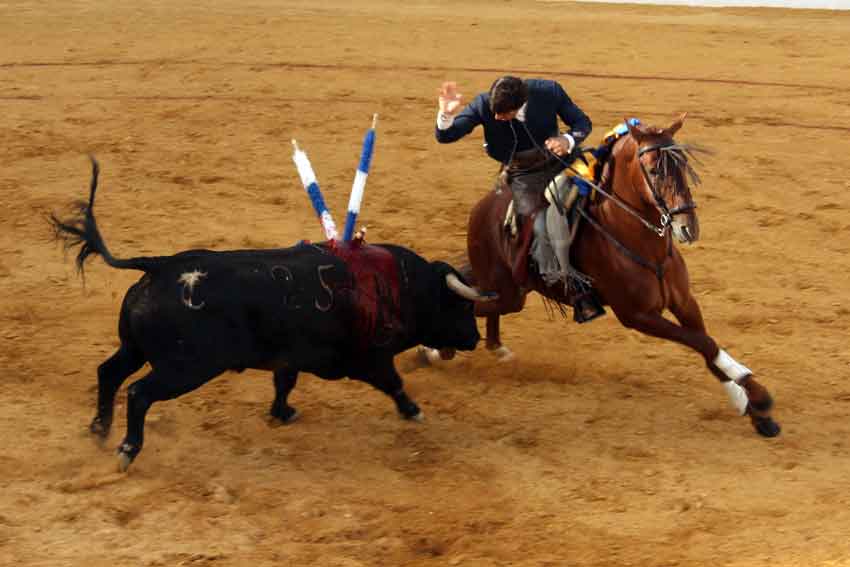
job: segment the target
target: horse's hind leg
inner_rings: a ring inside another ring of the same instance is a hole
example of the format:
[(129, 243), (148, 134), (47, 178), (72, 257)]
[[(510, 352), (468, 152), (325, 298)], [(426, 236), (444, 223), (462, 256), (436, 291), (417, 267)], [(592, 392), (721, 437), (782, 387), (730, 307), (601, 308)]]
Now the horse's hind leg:
[(118, 390), (127, 378), (142, 367), (145, 361), (144, 357), (140, 352), (123, 342), (118, 350), (98, 367), (98, 389), (97, 412), (90, 425), (90, 431), (101, 439), (106, 438), (110, 431), (113, 419), (114, 403), (115, 396)]
[(701, 352), (709, 369), (723, 384), (734, 404), (739, 395), (734, 387), (736, 383), (746, 391), (747, 404), (742, 409), (738, 407), (740, 412), (749, 414), (755, 428), (762, 436), (773, 437), (780, 433), (780, 426), (771, 419), (770, 411), (774, 402), (767, 389), (753, 378), (750, 370), (735, 360), (724, 350), (719, 348), (714, 340), (707, 335), (700, 308), (698, 304), (691, 294), (687, 293), (681, 304), (674, 302), (669, 308), (684, 328), (701, 332), (710, 340), (711, 348)]
[(524, 308), (526, 294), (512, 283), (509, 272), (501, 271), (505, 279), (501, 280), (501, 285), (492, 285), (499, 295), (499, 299), (495, 302), (479, 303), (475, 306), (477, 316), (486, 318), (486, 349), (501, 362), (511, 361), (514, 357), (513, 352), (507, 347), (502, 344), (500, 334), (500, 317), (505, 314), (519, 312)]
[[(500, 342), (500, 318), (502, 314), (520, 311), (524, 305), (525, 297), (516, 287), (499, 289), (499, 300), (494, 302), (476, 303), (475, 308), (476, 316), (486, 318), (486, 349), (497, 358), (499, 362), (508, 362), (515, 358), (514, 353)], [(418, 350), (421, 365), (436, 365), (442, 360), (439, 351), (422, 345)]]

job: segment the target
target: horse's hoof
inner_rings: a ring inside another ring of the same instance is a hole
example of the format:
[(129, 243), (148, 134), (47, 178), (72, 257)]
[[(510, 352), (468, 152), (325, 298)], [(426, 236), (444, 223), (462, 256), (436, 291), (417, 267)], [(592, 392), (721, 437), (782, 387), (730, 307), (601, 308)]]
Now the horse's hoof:
[(443, 360), (438, 350), (423, 346), (419, 346), (417, 350), (419, 361), (424, 366), (433, 366), (438, 364)]
[(758, 413), (764, 414), (769, 412), (772, 410), (774, 403), (773, 398), (767, 393), (761, 400), (755, 401), (750, 400), (749, 404), (754, 411)]
[(440, 350), (439, 348), (438, 353), (442, 361), (449, 361), (454, 359), (456, 355), (456, 349), (452, 348), (445, 348)]
[(752, 423), (759, 434), (765, 437), (770, 438), (778, 436), (781, 431), (781, 427), (771, 417), (766, 417), (752, 416)]
[(493, 349), (488, 349), (491, 354), (495, 357), (499, 363), (509, 362), (515, 359), (514, 353), (508, 348), (502, 345), (498, 347)]

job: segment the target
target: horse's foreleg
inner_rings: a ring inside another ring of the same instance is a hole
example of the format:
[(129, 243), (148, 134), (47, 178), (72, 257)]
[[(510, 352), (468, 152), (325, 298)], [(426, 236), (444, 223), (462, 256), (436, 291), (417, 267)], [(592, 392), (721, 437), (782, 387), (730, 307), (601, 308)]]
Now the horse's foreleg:
[[(502, 344), (500, 338), (500, 314), (497, 312), (484, 315), (486, 318), (486, 349), (501, 362), (507, 362), (515, 358), (514, 353), (507, 347)], [(424, 366), (437, 366), (445, 359), (437, 349), (435, 349), (421, 345), (418, 349), (419, 363)]]
[(501, 362), (505, 362), (513, 359), (514, 355), (512, 351), (501, 343), (500, 336), (500, 315), (498, 314), (491, 314), (486, 316), (486, 348), (492, 354)]
[[(615, 313), (623, 325), (647, 335), (676, 342), (684, 345), (700, 353), (708, 364), (718, 352), (718, 348), (714, 340), (704, 332), (704, 328), (690, 328), (677, 325), (655, 312), (639, 313), (621, 313), (615, 308)], [(740, 415), (744, 415), (747, 409), (748, 399), (746, 392), (735, 380), (727, 378), (723, 383), (731, 402)]]
[(778, 426), (763, 412), (756, 407), (756, 401), (750, 402), (749, 391), (753, 391), (754, 399), (759, 401), (762, 387), (752, 381), (749, 371), (720, 349), (712, 338), (706, 334), (698, 308), (693, 301), (696, 311), (690, 310), (678, 320), (696, 325), (696, 329), (677, 325), (654, 312), (644, 313), (619, 312), (615, 307), (614, 312), (623, 325), (648, 335), (676, 342), (699, 352), (705, 360), (707, 365), (721, 381), (735, 409), (742, 415), (750, 413), (755, 427), (762, 435), (771, 436), (778, 434)]
[[(781, 429), (769, 416), (773, 401), (767, 389), (753, 378), (750, 370), (733, 358), (724, 350), (719, 348), (707, 334), (699, 305), (692, 295), (688, 294), (681, 306), (675, 303), (669, 307), (683, 327), (701, 332), (712, 342), (713, 348), (701, 353), (709, 369), (723, 384), (739, 411), (750, 414), (754, 427), (763, 435), (770, 437), (777, 435)], [(746, 391), (747, 403), (743, 409), (738, 408), (739, 402), (734, 401), (739, 398), (739, 393), (733, 384), (737, 384)]]

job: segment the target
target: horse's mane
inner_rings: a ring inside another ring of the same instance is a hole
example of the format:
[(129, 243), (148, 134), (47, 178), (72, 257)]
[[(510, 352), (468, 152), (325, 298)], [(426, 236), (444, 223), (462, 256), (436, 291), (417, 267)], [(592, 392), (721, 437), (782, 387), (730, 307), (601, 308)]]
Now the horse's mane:
[[(670, 145), (659, 148), (660, 154), (657, 167), (659, 177), (662, 181), (676, 171), (681, 170), (684, 176), (695, 186), (701, 184), (701, 179), (692, 164), (703, 165), (698, 155), (713, 155), (712, 151), (704, 146), (691, 143), (678, 143), (669, 137)], [(628, 140), (634, 144), (637, 150), (637, 141), (629, 134), (617, 140), (611, 150), (611, 161), (613, 162)], [(663, 136), (663, 130), (655, 127), (647, 126), (642, 128), (642, 132), (649, 136)], [(676, 183), (675, 191), (680, 192), (684, 189)]]
[(677, 143), (660, 149), (660, 156), (658, 164), (660, 178), (663, 180), (675, 170), (681, 170), (694, 186), (701, 184), (701, 180), (690, 160), (699, 165), (703, 165), (696, 153), (710, 153), (707, 149), (691, 144), (682, 144)]

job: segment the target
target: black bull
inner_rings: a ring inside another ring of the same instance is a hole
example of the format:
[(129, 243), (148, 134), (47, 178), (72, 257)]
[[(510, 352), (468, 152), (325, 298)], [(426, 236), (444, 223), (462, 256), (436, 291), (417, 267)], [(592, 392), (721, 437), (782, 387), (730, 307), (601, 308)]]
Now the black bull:
[(50, 217), (57, 236), (68, 247), (81, 246), (76, 262), (81, 271), (88, 257), (99, 254), (112, 267), (146, 272), (124, 296), (119, 323), (120, 348), (98, 368), (97, 412), (90, 431), (104, 439), (111, 428), (115, 394), (125, 380), (148, 361), (152, 371), (128, 387), (127, 434), (118, 449), (121, 465), (125, 470), (142, 449), (145, 415), (153, 403), (186, 394), (228, 370), (261, 369), (273, 371), (275, 392), (270, 414), (287, 423), (298, 415), (286, 400), (302, 370), (326, 379), (350, 378), (365, 381), (392, 398), (402, 417), (414, 419), (421, 417), (420, 408), (406, 395), (393, 356), (419, 344), (448, 351), (474, 349), (480, 338), (473, 313), (473, 300), (488, 300), (466, 285), (452, 267), (442, 262), (430, 263), (410, 250), (394, 245), (302, 245), (281, 249), (225, 251), (192, 250), (170, 256), (118, 259), (111, 255), (98, 230), (93, 213), (99, 165), (94, 160), (89, 202), (78, 204), (78, 215), (66, 220)]

